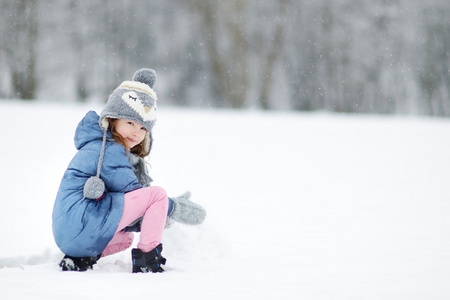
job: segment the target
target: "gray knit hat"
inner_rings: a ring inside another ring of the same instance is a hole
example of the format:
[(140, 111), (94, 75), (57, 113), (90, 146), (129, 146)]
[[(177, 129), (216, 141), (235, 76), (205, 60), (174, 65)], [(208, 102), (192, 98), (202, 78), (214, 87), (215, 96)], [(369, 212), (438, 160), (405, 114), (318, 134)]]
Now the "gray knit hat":
[(146, 128), (147, 132), (143, 142), (144, 150), (149, 153), (151, 144), (150, 133), (156, 121), (157, 99), (156, 93), (153, 89), (156, 82), (156, 73), (153, 69), (143, 68), (134, 73), (131, 81), (124, 81), (116, 88), (110, 96), (104, 108), (100, 114), (99, 124), (104, 133), (97, 170), (96, 176), (89, 178), (84, 187), (84, 197), (91, 199), (98, 199), (104, 194), (104, 183), (100, 178), (100, 172), (103, 158), (107, 132), (109, 124), (107, 118), (123, 119), (134, 121), (142, 125)]
[(148, 130), (147, 134), (144, 140), (144, 150), (148, 153), (150, 149), (150, 140), (149, 135), (156, 121), (157, 97), (153, 89), (156, 82), (156, 72), (151, 69), (144, 68), (135, 72), (131, 81), (125, 81), (117, 88), (113, 91), (100, 115), (99, 124), (104, 129), (108, 129), (108, 123), (106, 118), (111, 118), (131, 120), (141, 124)]

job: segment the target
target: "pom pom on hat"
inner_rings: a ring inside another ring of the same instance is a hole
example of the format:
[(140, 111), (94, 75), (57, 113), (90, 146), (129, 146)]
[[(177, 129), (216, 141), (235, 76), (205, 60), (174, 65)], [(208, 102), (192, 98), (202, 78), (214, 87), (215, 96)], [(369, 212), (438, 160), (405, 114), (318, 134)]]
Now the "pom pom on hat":
[(138, 70), (133, 74), (132, 81), (137, 81), (146, 84), (151, 88), (153, 89), (156, 82), (156, 76), (157, 78), (156, 72), (152, 69), (147, 68), (143, 68)]

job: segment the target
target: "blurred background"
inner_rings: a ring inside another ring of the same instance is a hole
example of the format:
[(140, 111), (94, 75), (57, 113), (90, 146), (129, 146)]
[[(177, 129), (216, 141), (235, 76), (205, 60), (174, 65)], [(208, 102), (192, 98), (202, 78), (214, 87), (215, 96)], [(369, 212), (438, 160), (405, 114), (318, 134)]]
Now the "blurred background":
[(450, 2), (446, 0), (284, 0), (270, 1), (230, 0), (151, 0), (87, 0), (47, 1), (27, 0), (0, 0), (0, 99), (34, 99), (59, 102), (105, 102), (108, 96), (122, 81), (131, 79), (132, 74), (140, 67), (152, 67), (159, 73), (156, 89), (161, 104), (202, 107), (249, 108), (268, 110), (285, 110), (349, 112), (363, 113), (450, 116)]

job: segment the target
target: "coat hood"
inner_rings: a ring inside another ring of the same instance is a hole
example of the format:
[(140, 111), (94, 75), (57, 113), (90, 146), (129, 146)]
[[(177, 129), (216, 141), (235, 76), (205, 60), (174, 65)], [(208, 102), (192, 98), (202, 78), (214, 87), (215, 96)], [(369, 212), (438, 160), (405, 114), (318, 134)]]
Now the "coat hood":
[[(94, 140), (102, 140), (104, 134), (102, 130), (99, 125), (99, 115), (94, 111), (89, 111), (86, 115), (78, 125), (75, 132), (74, 141), (76, 149), (80, 150), (85, 144)], [(113, 138), (111, 133), (109, 130), (107, 133), (107, 138)]]

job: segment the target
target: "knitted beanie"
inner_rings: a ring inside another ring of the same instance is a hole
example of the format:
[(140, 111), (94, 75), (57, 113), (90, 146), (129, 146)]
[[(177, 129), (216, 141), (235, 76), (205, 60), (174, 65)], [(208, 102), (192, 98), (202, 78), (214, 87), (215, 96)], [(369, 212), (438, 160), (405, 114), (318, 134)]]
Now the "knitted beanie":
[(148, 154), (150, 150), (150, 133), (156, 121), (157, 99), (156, 93), (153, 89), (156, 82), (156, 73), (153, 69), (143, 68), (135, 72), (131, 81), (124, 81), (113, 91), (100, 115), (99, 124), (104, 133), (99, 159), (96, 176), (89, 178), (84, 187), (84, 196), (89, 199), (98, 199), (104, 194), (104, 183), (100, 178), (100, 172), (103, 158), (107, 132), (109, 124), (107, 118), (131, 120), (140, 124), (146, 128), (147, 132), (143, 141), (144, 149)]
[(112, 118), (129, 120), (134, 121), (144, 126), (147, 130), (147, 134), (144, 140), (144, 150), (148, 153), (150, 149), (150, 140), (149, 135), (156, 121), (157, 97), (153, 89), (156, 82), (156, 74), (155, 70), (143, 68), (135, 72), (131, 81), (125, 81), (117, 88), (113, 92), (109, 97), (108, 101), (101, 113), (99, 122), (104, 131), (108, 128), (108, 122), (105, 118)]

